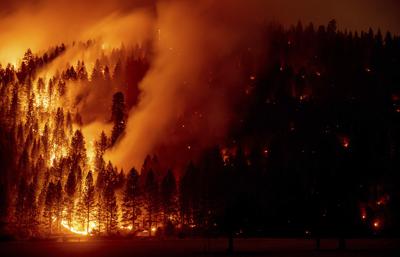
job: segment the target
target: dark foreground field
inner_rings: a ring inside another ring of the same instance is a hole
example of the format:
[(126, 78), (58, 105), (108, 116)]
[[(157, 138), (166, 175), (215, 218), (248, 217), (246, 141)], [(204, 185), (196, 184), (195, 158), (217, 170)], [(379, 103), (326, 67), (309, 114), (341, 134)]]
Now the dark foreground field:
[[(210, 240), (202, 239), (190, 239), (176, 240), (170, 239), (166, 240), (152, 239), (137, 239), (133, 240), (108, 240), (104, 241), (94, 240), (90, 241), (62, 242), (48, 242), (44, 241), (36, 242), (0, 242), (0, 257), (13, 256), (19, 257), (30, 256), (80, 257), (82, 256), (89, 257), (100, 256), (123, 257), (128, 256), (141, 257), (164, 256), (162, 257), (175, 256), (226, 256), (226, 240), (222, 239), (214, 239)], [(321, 243), (322, 250), (318, 251), (314, 250), (314, 241), (302, 239), (235, 239), (235, 252), (232, 256), (266, 256), (273, 257), (277, 256), (284, 257), (289, 256), (293, 257), (324, 256), (328, 257), (335, 256), (347, 256), (352, 257), (369, 256), (373, 257), (400, 256), (400, 240), (390, 239), (375, 239), (347, 240), (348, 249), (341, 251), (335, 250), (336, 246), (336, 240), (323, 240)]]

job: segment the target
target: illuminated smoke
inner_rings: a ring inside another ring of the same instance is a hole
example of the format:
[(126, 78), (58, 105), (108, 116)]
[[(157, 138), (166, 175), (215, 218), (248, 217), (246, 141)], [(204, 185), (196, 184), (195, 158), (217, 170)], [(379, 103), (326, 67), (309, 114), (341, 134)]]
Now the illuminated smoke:
[[(235, 1), (222, 0), (186, 1), (173, 0), (147, 1), (130, 1), (126, 0), (108, 1), (89, 1), (66, 0), (56, 1), (28, 0), (24, 1), (0, 1), (1, 16), (0, 29), (0, 63), (10, 62), (16, 64), (28, 47), (35, 52), (45, 51), (49, 46), (65, 43), (71, 46), (73, 42), (85, 41), (91, 39), (97, 42), (89, 49), (82, 49), (77, 46), (68, 48), (66, 52), (39, 74), (48, 78), (57, 70), (65, 68), (67, 64), (75, 64), (80, 59), (86, 63), (88, 70), (92, 68), (95, 60), (103, 51), (110, 51), (123, 43), (127, 45), (145, 45), (150, 42), (153, 46), (150, 69), (140, 85), (141, 93), (139, 104), (130, 109), (126, 133), (116, 146), (108, 152), (106, 157), (127, 171), (133, 166), (139, 168), (145, 156), (154, 152), (162, 145), (176, 144), (197, 141), (197, 148), (186, 144), (184, 149), (192, 151), (216, 142), (225, 135), (225, 130), (234, 116), (232, 109), (240, 95), (237, 88), (245, 82), (246, 77), (237, 66), (241, 50), (247, 49), (256, 55), (257, 47), (253, 42), (263, 43), (257, 37), (261, 26), (271, 19), (283, 20), (286, 24), (295, 23), (298, 19), (324, 24), (333, 17), (337, 17), (340, 24), (353, 28), (361, 29), (358, 25), (345, 20), (356, 16), (361, 19), (360, 24), (381, 24), (398, 32), (398, 27), (392, 28), (391, 15), (386, 15), (385, 20), (371, 19), (370, 9), (374, 12), (376, 8), (357, 8), (357, 3), (352, 8), (356, 10), (364, 10), (364, 15), (356, 15), (352, 12), (343, 12), (344, 4), (349, 1), (305, 1), (273, 1), (269, 0)], [(101, 98), (108, 98), (111, 104), (112, 92), (108, 90), (96, 90), (80, 85), (70, 85), (74, 88), (68, 92), (71, 99), (80, 94), (85, 96), (84, 104), (74, 107), (86, 112), (86, 116), (92, 123), (86, 125), (83, 130), (87, 139), (91, 142), (103, 129), (109, 131), (109, 124), (104, 124), (109, 114), (109, 107), (98, 105), (96, 101)], [(177, 127), (186, 126), (191, 133), (176, 133)], [(187, 117), (193, 114), (202, 117), (199, 121)], [(178, 149), (174, 158), (180, 158)], [(180, 124), (184, 120), (187, 124)]]
[(0, 62), (4, 64), (8, 62), (16, 64), (18, 60), (29, 47), (34, 52), (38, 52), (46, 50), (51, 46), (63, 43), (69, 43), (90, 40), (99, 39), (105, 42), (108, 47), (120, 46), (122, 42), (132, 43), (143, 42), (149, 34), (148, 28), (151, 16), (151, 8), (146, 5), (141, 4), (142, 1), (122, 1), (109, 1), (103, 0), (95, 1), (65, 0), (57, 0), (53, 1), (49, 0), (17, 0), (12, 3), (3, 3), (8, 1), (0, 1), (0, 10), (10, 10), (0, 14)]
[[(155, 42), (155, 56), (150, 70), (140, 85), (142, 93), (139, 105), (131, 110), (129, 115), (126, 136), (105, 156), (126, 170), (135, 165), (138, 169), (146, 155), (153, 152), (158, 145), (168, 142), (172, 143), (176, 128), (186, 124), (179, 124), (181, 117), (193, 113), (203, 113), (202, 119), (188, 127), (191, 131), (187, 141), (195, 139), (198, 147), (213, 143), (225, 134), (225, 130), (232, 117), (230, 110), (238, 95), (237, 86), (244, 82), (241, 71), (237, 66), (238, 60), (237, 50), (249, 45), (255, 34), (248, 29), (258, 25), (253, 21), (249, 22), (241, 19), (239, 13), (235, 14), (235, 8), (227, 10), (225, 6), (211, 2), (207, 4), (191, 4), (183, 2), (162, 3), (157, 6), (157, 23), (158, 36)], [(175, 159), (184, 158), (176, 148)], [(191, 150), (191, 146), (184, 145), (183, 150)], [(210, 79), (217, 82), (209, 82)]]

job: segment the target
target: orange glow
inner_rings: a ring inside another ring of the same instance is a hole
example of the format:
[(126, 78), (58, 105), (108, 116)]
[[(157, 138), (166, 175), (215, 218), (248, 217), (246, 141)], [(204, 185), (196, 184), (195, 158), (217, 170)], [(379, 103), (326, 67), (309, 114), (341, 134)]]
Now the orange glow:
[(83, 230), (77, 229), (73, 226), (69, 226), (67, 222), (68, 221), (62, 220), (61, 223), (62, 226), (66, 229), (75, 234), (83, 236), (87, 236), (91, 234), (92, 232), (97, 226), (95, 222), (89, 222), (89, 229), (87, 230)]
[(382, 196), (376, 201), (376, 205), (381, 206), (385, 205), (388, 201), (389, 200), (389, 196), (388, 195), (384, 195)]
[(268, 157), (269, 153), (269, 149), (267, 147), (264, 147), (263, 151), (262, 149), (262, 153), (264, 157)]
[(379, 220), (375, 220), (373, 223), (373, 228), (375, 229), (379, 229), (381, 225), (380, 221)]
[(341, 140), (342, 142), (342, 146), (347, 149), (348, 148), (350, 147), (350, 139), (348, 137), (344, 136), (343, 136)]
[(361, 219), (365, 221), (367, 219), (367, 215), (366, 208), (365, 207), (361, 207), (361, 211), (360, 209), (361, 215)]

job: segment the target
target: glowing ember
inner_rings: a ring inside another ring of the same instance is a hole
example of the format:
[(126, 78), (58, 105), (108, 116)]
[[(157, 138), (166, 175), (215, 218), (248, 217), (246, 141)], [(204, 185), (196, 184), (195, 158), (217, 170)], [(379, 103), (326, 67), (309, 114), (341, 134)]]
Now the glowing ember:
[(361, 209), (361, 219), (365, 221), (367, 218), (367, 214), (366, 209), (367, 208), (363, 207)]
[(344, 136), (341, 141), (342, 141), (342, 146), (347, 149), (348, 148), (350, 147), (350, 140), (349, 138)]

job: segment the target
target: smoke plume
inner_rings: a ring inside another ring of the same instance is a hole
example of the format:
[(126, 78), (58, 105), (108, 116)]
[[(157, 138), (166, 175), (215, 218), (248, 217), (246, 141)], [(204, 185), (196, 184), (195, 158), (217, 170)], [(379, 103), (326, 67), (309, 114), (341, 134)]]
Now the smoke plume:
[[(239, 68), (234, 65), (238, 63), (238, 51), (245, 46), (251, 47), (250, 41), (255, 39), (256, 34), (252, 30), (258, 31), (256, 22), (243, 19), (237, 15), (235, 6), (231, 5), (231, 9), (227, 10), (227, 5), (219, 4), (212, 1), (194, 4), (180, 1), (158, 3), (157, 8), (157, 16), (156, 27), (158, 32), (155, 41), (155, 56), (150, 70), (140, 85), (142, 92), (139, 105), (130, 111), (127, 127), (127, 132), (115, 148), (106, 155), (118, 165), (128, 169), (134, 166), (139, 167), (148, 153), (154, 152), (157, 147), (168, 142), (172, 144), (177, 140), (184, 144), (178, 144), (182, 149), (174, 149), (176, 159), (184, 158), (185, 151), (198, 151), (207, 144), (214, 143), (225, 134), (225, 130), (233, 116), (230, 112), (232, 105), (238, 96), (237, 86), (243, 83), (243, 77)], [(193, 146), (182, 141), (190, 142), (196, 139)], [(180, 137), (187, 135), (184, 141)]]
[[(122, 45), (153, 45), (150, 57), (150, 69), (139, 86), (141, 91), (139, 102), (129, 110), (127, 127), (124, 135), (105, 156), (115, 164), (127, 170), (134, 166), (139, 168), (147, 154), (155, 153), (160, 149), (174, 149), (174, 155), (168, 155), (171, 166), (178, 163), (182, 156), (193, 158), (203, 148), (216, 143), (223, 138), (230, 123), (235, 118), (234, 107), (244, 93), (239, 91), (240, 86), (248, 80), (248, 73), (253, 71), (255, 67), (248, 67), (246, 73), (241, 66), (240, 56), (247, 52), (257, 56), (264, 42), (260, 38), (262, 27), (271, 19), (293, 24), (299, 19), (324, 23), (338, 14), (342, 15), (342, 21), (348, 18), (343, 12), (343, 1), (336, 1), (322, 6), (318, 1), (310, 0), (300, 4), (292, 1), (230, 1), (224, 0), (182, 1), (178, 0), (138, 1), (121, 0), (115, 1), (87, 1), (65, 0), (55, 1), (33, 0), (0, 2), (0, 64), (10, 62), (16, 64), (28, 47), (38, 53), (54, 45), (65, 43), (70, 46), (66, 52), (42, 71), (40, 75), (48, 78), (58, 70), (81, 59), (87, 64), (88, 70), (92, 68), (96, 59), (99, 55)], [(98, 99), (106, 98), (112, 100), (112, 91), (72, 85), (74, 89), (69, 92), (71, 99), (82, 94), (85, 99), (78, 105), (71, 104), (70, 108), (85, 108), (89, 122), (83, 130), (85, 134), (105, 130), (109, 132), (110, 125), (106, 123), (109, 109), (104, 105), (98, 105)], [(381, 24), (396, 31), (398, 28), (393, 25), (397, 18), (387, 15), (386, 19), (374, 20), (375, 24)], [(90, 39), (96, 43), (85, 49), (75, 45), (74, 42), (84, 42)], [(364, 8), (360, 19), (370, 19), (370, 8)], [(349, 20), (346, 25), (359, 30), (359, 25)], [(360, 10), (357, 0), (353, 9)], [(94, 138), (93, 134), (84, 136), (88, 138)]]

